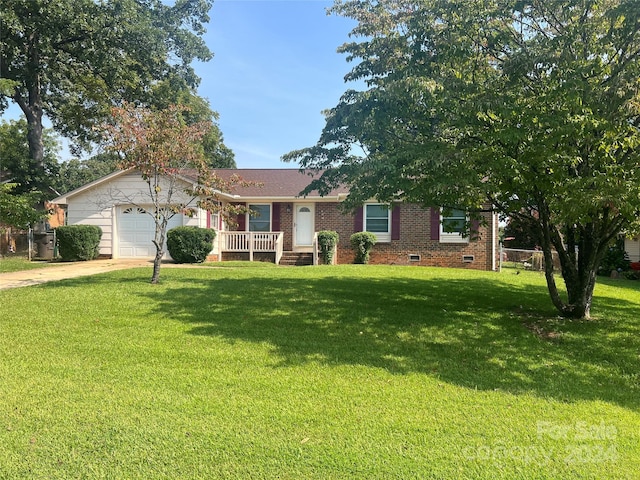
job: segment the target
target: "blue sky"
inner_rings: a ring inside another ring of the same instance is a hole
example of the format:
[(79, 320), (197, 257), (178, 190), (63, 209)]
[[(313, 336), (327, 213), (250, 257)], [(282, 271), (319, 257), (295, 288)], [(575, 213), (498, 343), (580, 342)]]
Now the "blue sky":
[(355, 24), (349, 19), (326, 15), (326, 9), (332, 2), (315, 0), (217, 0), (211, 11), (211, 21), (205, 39), (215, 56), (212, 61), (197, 66), (197, 72), (202, 79), (199, 91), (200, 95), (209, 99), (212, 108), (220, 113), (219, 123), (227, 145), (235, 152), (238, 168), (296, 167), (280, 162), (280, 156), (290, 151), (316, 144), (324, 124), (323, 110), (333, 107), (348, 87), (342, 78), (351, 68), (343, 55), (336, 52), (337, 47), (348, 40), (348, 34)]
[[(334, 107), (349, 85), (345, 84), (343, 77), (352, 67), (342, 54), (335, 52), (339, 46), (349, 40), (348, 34), (355, 25), (354, 21), (336, 16), (327, 16), (326, 10), (333, 2), (320, 0), (216, 0), (210, 12), (211, 19), (204, 38), (215, 57), (210, 62), (195, 64), (197, 74), (201, 77), (198, 93), (209, 100), (212, 108), (220, 114), (219, 123), (227, 146), (233, 150), (238, 168), (289, 168), (298, 166), (281, 162), (280, 157), (291, 150), (315, 145), (324, 125), (323, 110)], [(13, 106), (5, 113), (4, 118), (17, 118), (21, 113), (17, 106)], [(65, 148), (61, 153), (61, 160), (67, 160), (69, 154)]]

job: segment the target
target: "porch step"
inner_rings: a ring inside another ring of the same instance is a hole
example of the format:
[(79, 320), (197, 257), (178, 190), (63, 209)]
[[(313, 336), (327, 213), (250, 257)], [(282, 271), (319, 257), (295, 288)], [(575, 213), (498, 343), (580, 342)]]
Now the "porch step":
[(280, 260), (279, 265), (292, 266), (305, 266), (313, 264), (313, 253), (284, 252)]

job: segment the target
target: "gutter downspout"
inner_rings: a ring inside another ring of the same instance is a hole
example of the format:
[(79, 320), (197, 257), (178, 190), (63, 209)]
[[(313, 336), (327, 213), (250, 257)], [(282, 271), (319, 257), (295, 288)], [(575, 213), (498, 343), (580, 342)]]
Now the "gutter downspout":
[(492, 216), (492, 271), (496, 271), (496, 264), (497, 244), (497, 236), (496, 225), (496, 213), (493, 213)]

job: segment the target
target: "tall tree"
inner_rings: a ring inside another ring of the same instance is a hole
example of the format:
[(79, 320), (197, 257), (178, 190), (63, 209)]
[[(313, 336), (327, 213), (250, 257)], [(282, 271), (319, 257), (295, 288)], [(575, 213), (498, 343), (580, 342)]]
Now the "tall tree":
[(213, 56), (201, 38), (211, 5), (210, 0), (178, 0), (167, 6), (160, 0), (113, 0), (98, 2), (91, 0), (13, 0), (3, 3), (0, 13), (0, 112), (11, 100), (20, 107), (28, 123), (28, 139), (30, 158), (44, 169), (43, 119), (45, 115), (52, 121), (55, 130), (73, 139), (78, 148), (97, 138), (92, 127), (108, 116), (110, 107), (123, 99), (145, 104), (154, 104), (153, 85), (159, 81), (168, 81), (178, 89), (194, 88), (199, 81), (190, 64), (195, 59), (206, 61)]
[(118, 200), (140, 206), (144, 205), (147, 212), (154, 220), (155, 226), (154, 244), (156, 252), (151, 283), (158, 283), (168, 222), (176, 214), (194, 215), (197, 206), (221, 214), (227, 218), (241, 211), (240, 207), (230, 205), (222, 206), (217, 192), (230, 190), (236, 184), (243, 184), (237, 176), (225, 182), (213, 173), (207, 162), (201, 141), (211, 127), (209, 122), (189, 123), (185, 122), (188, 107), (171, 105), (162, 110), (153, 110), (128, 104), (112, 109), (112, 122), (102, 128), (106, 144), (106, 152), (120, 156), (119, 168), (137, 170), (146, 184), (146, 189), (130, 197), (121, 192), (113, 192)]
[[(346, 80), (365, 80), (368, 90), (346, 92), (336, 107), (327, 112), (327, 123), (316, 146), (287, 154), (284, 159), (300, 161), (302, 167), (329, 169), (309, 189), (318, 188), (322, 192), (339, 182), (351, 186), (351, 204), (374, 196), (386, 201), (401, 193), (407, 200), (477, 211), (486, 203), (505, 216), (524, 218), (537, 229), (545, 257), (546, 279), (552, 302), (562, 315), (572, 318), (589, 317), (597, 269), (611, 240), (624, 229), (637, 224), (640, 212), (640, 11), (637, 0), (346, 0), (335, 4), (332, 11), (358, 21), (351, 35), (362, 40), (345, 44), (340, 50), (358, 62)], [(551, 258), (553, 248), (559, 255), (567, 295), (561, 294), (556, 283)]]
[(236, 169), (235, 154), (224, 143), (223, 135), (217, 123), (219, 116), (217, 112), (212, 109), (208, 100), (197, 95), (190, 89), (177, 89), (170, 82), (166, 81), (156, 85), (154, 95), (157, 100), (153, 106), (160, 109), (166, 108), (172, 105), (182, 105), (188, 108), (183, 114), (185, 121), (189, 124), (200, 122), (209, 122), (210, 126), (201, 141), (204, 149), (204, 153), (210, 168), (225, 168)]
[(46, 216), (43, 202), (55, 192), (55, 179), (58, 171), (57, 154), (59, 147), (57, 140), (52, 131), (45, 129), (43, 133), (43, 164), (42, 168), (35, 167), (29, 153), (27, 138), (28, 123), (23, 119), (0, 123), (0, 193), (0, 224), (12, 226), (18, 228), (25, 228)]
[(103, 153), (99, 153), (86, 159), (74, 158), (69, 159), (60, 163), (57, 177), (55, 183), (55, 189), (61, 193), (66, 193), (82, 186), (118, 170), (119, 159), (116, 155)]

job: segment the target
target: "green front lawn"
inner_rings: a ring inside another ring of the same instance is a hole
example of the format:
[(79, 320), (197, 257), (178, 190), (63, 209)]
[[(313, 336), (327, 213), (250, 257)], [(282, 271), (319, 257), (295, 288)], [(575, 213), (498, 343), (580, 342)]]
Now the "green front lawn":
[(159, 286), (148, 285), (150, 267), (0, 292), (0, 390), (0, 478), (157, 478), (406, 479), (410, 478), (555, 479), (562, 478), (633, 479), (640, 469), (640, 283), (607, 280), (597, 288), (593, 322), (568, 322), (558, 319), (550, 305), (543, 278), (537, 273), (496, 273), (412, 267), (337, 266), (288, 268), (163, 269)]
[(26, 258), (22, 257), (4, 257), (0, 259), (0, 273), (6, 273), (18, 271), (29, 270), (41, 268), (51, 265), (51, 263), (46, 261), (30, 261)]

